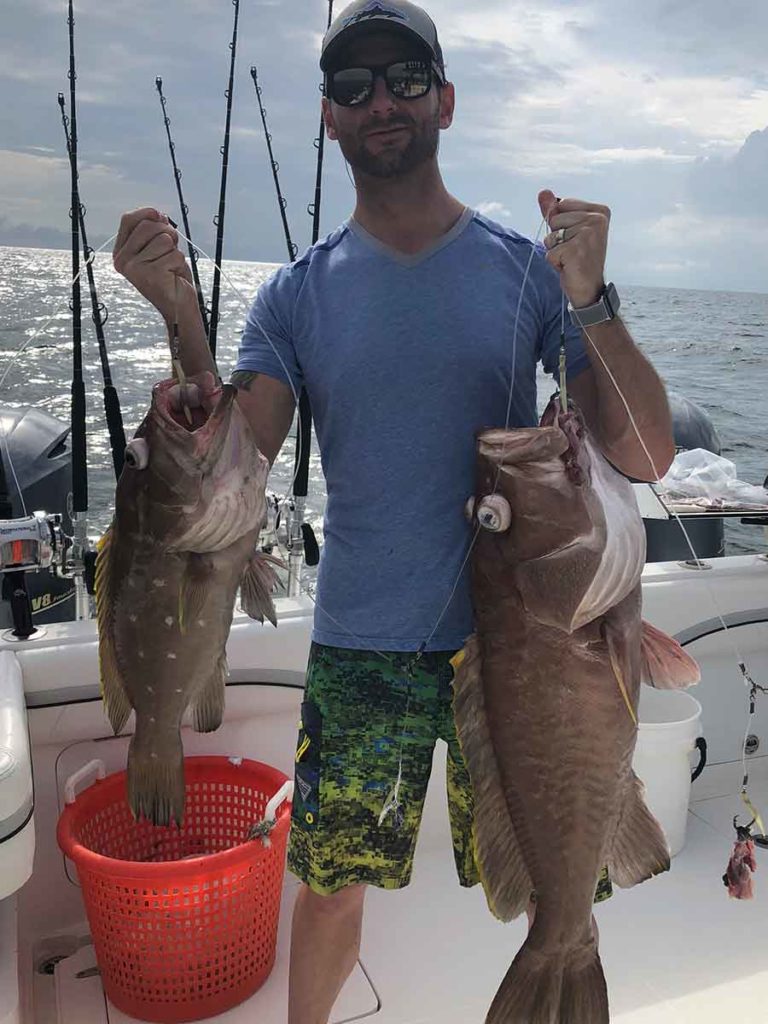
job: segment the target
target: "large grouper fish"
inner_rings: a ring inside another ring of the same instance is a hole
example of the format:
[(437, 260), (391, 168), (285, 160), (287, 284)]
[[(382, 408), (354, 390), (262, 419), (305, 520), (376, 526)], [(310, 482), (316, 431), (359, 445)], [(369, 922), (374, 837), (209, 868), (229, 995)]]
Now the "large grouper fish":
[(454, 700), (457, 725), (475, 796), (475, 849), (490, 909), (503, 921), (522, 914), (535, 894), (535, 919), (489, 1010), (486, 1024), (605, 1024), (609, 1019), (607, 990), (592, 923), (592, 906), (598, 878), (606, 864), (614, 883), (627, 888), (669, 868), (669, 850), (663, 832), (644, 802), (642, 784), (632, 770), (641, 679), (663, 688), (685, 687), (700, 680), (697, 666), (675, 641), (641, 620), (641, 578), (645, 557), (645, 534), (631, 486), (602, 456), (575, 407), (564, 412), (555, 396), (537, 428), (486, 430), (477, 439), (476, 493), (467, 510), (478, 531), (472, 555), (471, 577), (476, 630), (455, 662)]
[(104, 703), (115, 734), (121, 732), (133, 707), (137, 721), (128, 754), (127, 791), (132, 814), (158, 825), (182, 822), (185, 798), (181, 720), (189, 704), (193, 706), (195, 729), (213, 732), (222, 721), (227, 666), (225, 648), (233, 616), (237, 587), (241, 587), (241, 607), (252, 617), (277, 623), (271, 595), (276, 578), (267, 558), (256, 551), (257, 538), (266, 518), (265, 486), (270, 464), (260, 451), (230, 384), (219, 385), (211, 372), (187, 378), (182, 397), (178, 380), (164, 380), (153, 387), (151, 408), (126, 450), (125, 465), (117, 486), (114, 519), (99, 546), (96, 574), (100, 670)]

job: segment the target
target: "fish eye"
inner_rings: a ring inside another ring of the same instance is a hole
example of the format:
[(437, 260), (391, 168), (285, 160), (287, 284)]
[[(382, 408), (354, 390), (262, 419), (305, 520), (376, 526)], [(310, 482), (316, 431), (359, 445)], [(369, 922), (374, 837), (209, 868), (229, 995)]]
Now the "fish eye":
[(499, 494), (495, 494), (483, 498), (477, 507), (477, 518), (481, 527), (493, 533), (502, 533), (507, 531), (511, 525), (512, 519), (511, 507), (505, 498)]
[(132, 469), (141, 470), (147, 468), (149, 460), (149, 447), (147, 441), (142, 438), (134, 438), (126, 447), (124, 455), (125, 465)]

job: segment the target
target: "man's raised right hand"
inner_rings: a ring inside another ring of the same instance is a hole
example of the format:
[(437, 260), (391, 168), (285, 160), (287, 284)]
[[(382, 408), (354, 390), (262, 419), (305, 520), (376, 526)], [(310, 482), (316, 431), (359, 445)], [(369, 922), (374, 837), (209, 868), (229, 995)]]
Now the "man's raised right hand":
[(193, 281), (190, 269), (178, 246), (178, 233), (169, 222), (167, 216), (152, 208), (140, 208), (123, 215), (113, 251), (113, 265), (163, 316), (167, 323), (171, 322), (176, 314), (176, 304), (189, 300), (188, 291), (194, 296)]

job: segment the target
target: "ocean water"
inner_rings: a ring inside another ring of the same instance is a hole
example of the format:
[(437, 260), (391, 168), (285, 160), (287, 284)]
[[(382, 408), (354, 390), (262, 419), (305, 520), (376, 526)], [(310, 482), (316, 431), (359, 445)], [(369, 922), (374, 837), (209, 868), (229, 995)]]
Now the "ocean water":
[[(625, 319), (639, 347), (653, 363), (666, 385), (705, 408), (720, 435), (724, 455), (734, 461), (741, 479), (760, 485), (768, 473), (768, 432), (766, 422), (768, 371), (768, 295), (627, 287), (620, 284)], [(38, 407), (68, 422), (71, 372), (70, 254), (64, 251), (0, 247), (0, 377), (11, 365), (0, 391), (0, 404)], [(119, 394), (128, 437), (146, 413), (152, 384), (170, 372), (165, 329), (158, 314), (112, 267), (109, 254), (96, 256), (94, 271), (100, 300), (109, 310), (105, 331), (113, 380)], [(83, 286), (83, 357), (88, 406), (89, 534), (98, 535), (107, 527), (113, 511), (114, 481), (103, 409), (101, 371), (87, 287)], [(226, 377), (233, 366), (246, 309), (259, 286), (275, 268), (270, 264), (225, 262), (226, 279), (222, 283), (218, 352), (219, 367)], [(319, 455), (313, 442), (307, 515), (320, 540), (325, 493)], [(760, 527), (727, 525), (727, 553), (742, 553), (766, 548)], [(294, 445), (291, 434), (274, 466), (269, 487), (280, 495), (289, 491), (293, 471)], [(203, 290), (210, 295), (211, 268), (200, 262)], [(545, 401), (553, 387), (542, 375), (539, 397)]]

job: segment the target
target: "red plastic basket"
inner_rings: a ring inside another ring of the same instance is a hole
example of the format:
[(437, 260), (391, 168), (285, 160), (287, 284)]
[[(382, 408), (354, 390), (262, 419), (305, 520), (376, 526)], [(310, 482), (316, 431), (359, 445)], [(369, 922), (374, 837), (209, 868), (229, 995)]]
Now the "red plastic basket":
[(183, 827), (155, 827), (145, 821), (135, 823), (126, 800), (126, 772), (120, 772), (98, 781), (67, 806), (59, 820), (57, 835), (60, 848), (76, 864), (105, 993), (120, 1010), (139, 1019), (160, 1022), (194, 1021), (223, 1012), (251, 996), (268, 977), (274, 963), (291, 801), (281, 803), (268, 847), (260, 839), (244, 841), (252, 825), (263, 820), (268, 803), (288, 780), (281, 771), (259, 762), (221, 757), (197, 757), (185, 759), (186, 807)]

